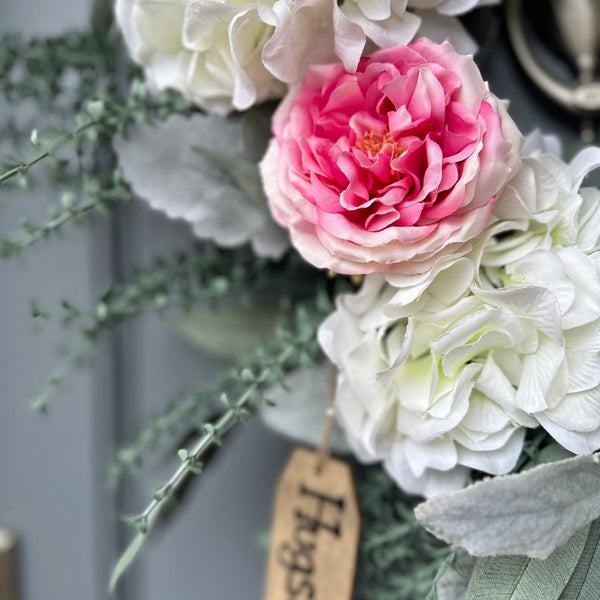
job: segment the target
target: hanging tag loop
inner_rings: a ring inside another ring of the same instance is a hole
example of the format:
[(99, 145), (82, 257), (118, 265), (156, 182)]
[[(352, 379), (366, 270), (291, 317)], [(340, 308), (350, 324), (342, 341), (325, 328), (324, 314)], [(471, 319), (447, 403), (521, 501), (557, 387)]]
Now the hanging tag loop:
[(333, 426), (335, 422), (335, 397), (337, 377), (337, 369), (331, 365), (327, 405), (325, 411), (325, 415), (320, 442), (318, 449), (320, 455), (320, 459), (316, 467), (318, 473), (321, 472), (330, 455), (330, 445)]
[(276, 490), (264, 600), (352, 600), (360, 531), (360, 514), (350, 467), (347, 463), (331, 457), (329, 450), (331, 431), (334, 421), (334, 393), (336, 372), (332, 376), (332, 392), (328, 400), (320, 446), (317, 450), (298, 448), (294, 451), (280, 479)]

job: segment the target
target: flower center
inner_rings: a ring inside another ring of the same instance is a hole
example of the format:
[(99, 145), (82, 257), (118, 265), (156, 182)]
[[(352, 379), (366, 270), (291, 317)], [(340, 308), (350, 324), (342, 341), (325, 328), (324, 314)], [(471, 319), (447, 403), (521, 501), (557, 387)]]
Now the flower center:
[(384, 134), (383, 135), (372, 130), (366, 132), (361, 140), (356, 143), (356, 148), (361, 151), (367, 153), (372, 157), (378, 154), (385, 145), (390, 144), (393, 148), (393, 154), (392, 158), (397, 158), (406, 150), (397, 142), (389, 131)]

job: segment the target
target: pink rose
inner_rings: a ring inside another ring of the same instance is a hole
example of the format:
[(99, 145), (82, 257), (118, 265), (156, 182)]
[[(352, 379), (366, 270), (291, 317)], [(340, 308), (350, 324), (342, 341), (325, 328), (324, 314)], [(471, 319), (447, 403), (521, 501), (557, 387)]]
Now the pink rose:
[(300, 85), (290, 91), (273, 117), (274, 138), (261, 164), (264, 186), (274, 218), (290, 231), (292, 241), (304, 258), (316, 266), (348, 274), (364, 274), (385, 270), (390, 278), (427, 273), (445, 257), (454, 257), (470, 251), (469, 242), (487, 225), (495, 199), (518, 160), (519, 133), (501, 102), (489, 92), (472, 57), (457, 54), (449, 43), (439, 45), (422, 38), (408, 45), (382, 50), (362, 59), (355, 74), (347, 72), (341, 64), (309, 67)]

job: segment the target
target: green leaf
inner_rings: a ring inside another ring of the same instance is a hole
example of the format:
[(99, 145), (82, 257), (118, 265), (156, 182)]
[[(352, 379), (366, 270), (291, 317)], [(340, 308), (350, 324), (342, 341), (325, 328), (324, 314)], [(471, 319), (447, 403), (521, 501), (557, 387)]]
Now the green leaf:
[(463, 490), (433, 498), (415, 508), (417, 519), (433, 534), (451, 544), (463, 547), (474, 556), (521, 554), (536, 558), (546, 558), (556, 548), (565, 542), (578, 530), (600, 516), (600, 456), (594, 455), (577, 457), (542, 465), (520, 473), (481, 481)]
[[(559, 600), (574, 572), (586, 545), (591, 526), (586, 526), (544, 560), (533, 559), (525, 556), (503, 556), (482, 558), (476, 561), (464, 600)], [(595, 596), (586, 598), (592, 600)]]
[(94, 121), (98, 120), (103, 116), (105, 108), (104, 103), (100, 100), (95, 100), (97, 101), (92, 101), (88, 103), (86, 108), (87, 112)]
[(269, 341), (273, 338), (275, 330), (275, 323), (278, 313), (275, 303), (262, 303), (261, 305), (244, 310), (234, 306), (204, 307), (199, 307), (187, 313), (171, 318), (169, 322), (174, 329), (189, 341), (212, 354), (225, 358), (239, 358), (251, 353), (259, 346)]
[(119, 580), (135, 559), (142, 547), (145, 541), (146, 535), (142, 533), (138, 533), (119, 558), (111, 574), (109, 585), (109, 593), (113, 593)]
[[(264, 404), (260, 412), (262, 418), (268, 427), (285, 436), (316, 448), (321, 440), (328, 399), (331, 393), (331, 365), (327, 364), (318, 367), (306, 368), (300, 368), (286, 375), (285, 388), (281, 386), (274, 386), (265, 392), (273, 405)], [(330, 447), (333, 452), (340, 453), (346, 453), (350, 451), (344, 433), (336, 423), (332, 430), (330, 440)]]
[(441, 567), (442, 571), (435, 586), (436, 600), (464, 600), (467, 588), (472, 574), (476, 559), (462, 549), (458, 549), (456, 553), (452, 555), (449, 562), (445, 561)]
[(551, 443), (538, 452), (536, 456), (527, 463), (523, 468), (524, 471), (529, 470), (542, 464), (557, 462), (573, 457), (573, 454), (557, 443)]
[(598, 597), (600, 588), (600, 520), (596, 520), (592, 524), (584, 547), (579, 561), (570, 579), (558, 600), (581, 600), (594, 599)]

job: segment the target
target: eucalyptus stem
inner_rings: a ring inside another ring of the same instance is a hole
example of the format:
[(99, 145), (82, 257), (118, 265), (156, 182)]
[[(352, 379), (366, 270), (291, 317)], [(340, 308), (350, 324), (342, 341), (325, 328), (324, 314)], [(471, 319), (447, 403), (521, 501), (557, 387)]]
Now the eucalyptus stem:
[(191, 451), (179, 451), (183, 459), (181, 464), (167, 482), (163, 484), (155, 494), (152, 500), (140, 515), (140, 531), (146, 533), (148, 527), (158, 514), (162, 506), (172, 494), (176, 493), (178, 489), (191, 474), (199, 475), (203, 467), (201, 459), (205, 453), (212, 445), (220, 443), (220, 439), (235, 422), (239, 421), (239, 416), (259, 389), (259, 385), (255, 382), (248, 387), (235, 404), (223, 413), (208, 429), (198, 441)]
[[(7, 34), (0, 38), (0, 92), (9, 103), (16, 104), (24, 99), (35, 102), (39, 106), (43, 106), (45, 111), (50, 107), (58, 110), (77, 111), (85, 101), (96, 95), (99, 89), (114, 88), (114, 74), (123, 44), (121, 36), (115, 33), (101, 32), (97, 31), (70, 32), (54, 38), (25, 38), (19, 35)], [(64, 75), (76, 75), (77, 81), (73, 86), (65, 84)], [(61, 100), (60, 107), (54, 104), (59, 96)]]
[(86, 185), (88, 198), (81, 202), (74, 202), (72, 194), (67, 193), (63, 195), (60, 208), (56, 207), (52, 208), (52, 215), (47, 221), (37, 224), (26, 221), (21, 229), (5, 238), (0, 238), (0, 256), (5, 258), (14, 256), (41, 240), (60, 230), (64, 226), (69, 223), (80, 223), (88, 213), (96, 212), (106, 216), (110, 214), (110, 208), (114, 203), (130, 201), (133, 197), (128, 187), (122, 183), (117, 183), (111, 188), (102, 189), (101, 176), (96, 178), (88, 179)]
[(70, 140), (73, 136), (79, 133), (76, 129), (73, 135), (64, 135), (58, 143), (54, 147), (43, 152), (35, 158), (27, 163), (23, 162), (20, 163), (8, 171), (0, 175), (0, 186), (13, 177), (19, 175), (25, 175), (29, 170), (33, 166), (45, 158), (49, 156), (60, 146)]
[[(20, 162), (4, 173), (0, 174), (0, 185), (4, 184), (9, 180), (17, 176), (25, 176), (31, 168), (43, 160), (54, 155), (57, 150), (69, 142), (78, 138), (84, 132), (94, 126), (97, 126), (102, 122), (98, 119), (88, 119), (81, 123), (73, 130), (63, 134), (43, 151), (31, 160), (27, 162)], [(88, 106), (88, 110), (94, 110), (94, 107), (100, 107), (102, 103), (97, 102), (91, 102)], [(36, 134), (35, 129), (31, 137), (35, 139)]]
[[(256, 408), (265, 401), (264, 390), (270, 386), (283, 384), (286, 372), (290, 369), (316, 364), (321, 354), (316, 339), (316, 328), (323, 318), (332, 308), (329, 299), (320, 292), (312, 302), (298, 306), (293, 327), (280, 329), (277, 340), (258, 350), (255, 354), (228, 371), (222, 378), (221, 399), (227, 408), (214, 422), (200, 425), (201, 435), (190, 451), (182, 449), (178, 453), (182, 462), (170, 478), (154, 492), (152, 500), (141, 513), (126, 520), (137, 528), (137, 535), (118, 561), (112, 574), (110, 586), (113, 590), (117, 582), (142, 547), (145, 539), (165, 507), (169, 505), (184, 482), (192, 475), (201, 475), (203, 468), (202, 460), (208, 449), (222, 444), (222, 438), (235, 424), (249, 420)], [(240, 395), (235, 403), (229, 404), (228, 391), (240, 387)]]
[[(115, 135), (123, 132), (128, 123), (132, 120), (142, 123), (147, 122), (155, 118), (162, 119), (166, 118), (171, 114), (189, 112), (189, 104), (178, 95), (171, 93), (163, 93), (156, 97), (150, 97), (144, 83), (137, 80), (133, 80), (126, 98), (122, 99), (111, 95), (88, 102), (86, 106), (86, 116), (80, 115), (78, 124), (73, 130), (64, 132), (60, 137), (41, 152), (30, 161), (24, 161), (14, 165), (5, 172), (0, 174), (0, 186), (16, 176), (24, 176), (35, 165), (53, 155), (60, 148), (71, 141), (78, 140), (81, 135), (88, 130), (94, 128), (109, 139)], [(38, 133), (34, 130), (31, 136), (33, 142), (37, 144)]]

